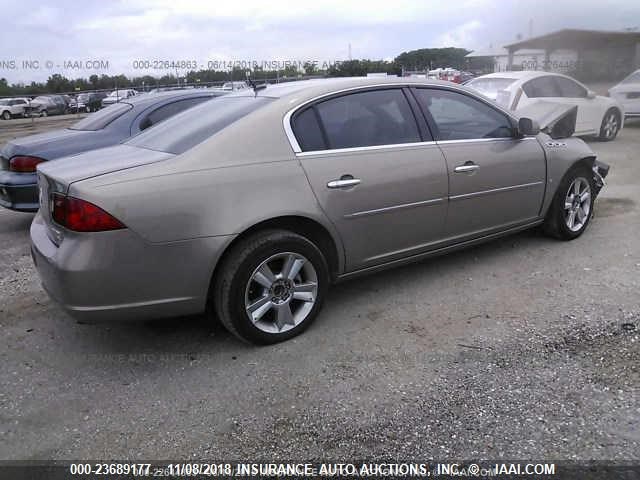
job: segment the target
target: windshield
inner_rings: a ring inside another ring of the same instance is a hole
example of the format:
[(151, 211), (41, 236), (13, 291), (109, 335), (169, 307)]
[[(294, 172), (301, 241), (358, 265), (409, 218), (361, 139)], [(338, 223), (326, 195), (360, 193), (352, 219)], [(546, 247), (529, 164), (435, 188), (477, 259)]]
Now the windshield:
[(507, 88), (516, 81), (516, 79), (510, 78), (479, 78), (471, 80), (471, 81), (466, 85), (476, 90), (489, 98), (496, 99), (498, 92)]
[(223, 98), (203, 103), (168, 119), (155, 127), (145, 131), (125, 143), (135, 146), (175, 154), (182, 153), (207, 139), (232, 123), (272, 101), (270, 98), (258, 97), (239, 97)]
[(103, 129), (110, 123), (121, 116), (126, 112), (133, 108), (132, 105), (125, 103), (117, 103), (103, 109), (86, 117), (70, 127), (69, 128), (73, 130), (93, 131)]
[(637, 70), (620, 82), (623, 84), (636, 83), (640, 83), (640, 70)]

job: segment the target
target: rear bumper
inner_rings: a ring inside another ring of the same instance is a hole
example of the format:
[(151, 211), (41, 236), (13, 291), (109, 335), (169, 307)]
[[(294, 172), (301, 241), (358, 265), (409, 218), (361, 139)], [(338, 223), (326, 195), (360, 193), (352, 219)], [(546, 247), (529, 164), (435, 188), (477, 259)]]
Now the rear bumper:
[(18, 173), (4, 170), (0, 172), (0, 206), (14, 210), (28, 212), (33, 212), (37, 211), (39, 207), (38, 200), (38, 195), (37, 178), (35, 173)]
[(31, 228), (31, 253), (44, 288), (52, 299), (58, 303), (74, 318), (87, 322), (140, 320), (196, 314), (205, 310), (211, 276), (215, 265), (224, 247), (231, 241), (230, 237), (212, 237), (165, 244), (149, 244), (128, 229), (87, 234), (79, 234), (67, 231), (59, 247), (50, 240), (44, 219), (40, 213), (34, 219)]

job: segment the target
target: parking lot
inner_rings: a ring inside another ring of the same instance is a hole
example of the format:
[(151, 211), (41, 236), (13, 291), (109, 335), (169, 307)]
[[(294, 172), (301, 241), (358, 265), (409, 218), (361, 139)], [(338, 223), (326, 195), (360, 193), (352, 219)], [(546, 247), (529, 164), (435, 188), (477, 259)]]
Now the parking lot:
[[(586, 234), (572, 242), (560, 242), (529, 231), (436, 259), (340, 284), (332, 289), (323, 312), (304, 335), (271, 347), (248, 346), (199, 316), (144, 323), (81, 325), (62, 312), (42, 290), (29, 253), (29, 227), (33, 215), (0, 210), (0, 323), (3, 333), (0, 343), (0, 459), (185, 459), (189, 457), (219, 461), (247, 458), (258, 460), (385, 458), (622, 459), (640, 459), (640, 122), (631, 120), (613, 143), (588, 142), (601, 160), (612, 165), (607, 184), (596, 204), (595, 216)], [(73, 119), (64, 116), (0, 124), (0, 140), (67, 125)]]

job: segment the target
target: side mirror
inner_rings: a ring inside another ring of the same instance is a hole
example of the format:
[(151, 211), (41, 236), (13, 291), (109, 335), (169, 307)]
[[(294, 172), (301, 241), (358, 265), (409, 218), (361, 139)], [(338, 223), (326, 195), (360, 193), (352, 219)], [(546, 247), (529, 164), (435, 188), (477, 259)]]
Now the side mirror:
[(589, 99), (593, 99), (597, 97), (596, 93), (590, 90), (588, 90), (587, 93), (587, 98)]
[(538, 123), (534, 120), (525, 117), (521, 117), (518, 122), (518, 131), (521, 135), (526, 136), (531, 136), (536, 135), (540, 132), (540, 128)]

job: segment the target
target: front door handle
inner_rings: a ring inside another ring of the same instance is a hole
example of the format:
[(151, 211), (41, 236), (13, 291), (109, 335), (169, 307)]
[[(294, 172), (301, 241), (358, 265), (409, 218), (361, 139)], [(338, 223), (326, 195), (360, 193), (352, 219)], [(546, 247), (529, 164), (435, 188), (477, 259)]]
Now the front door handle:
[(342, 175), (340, 179), (329, 181), (326, 186), (331, 189), (346, 188), (352, 187), (357, 185), (361, 183), (361, 180), (353, 177), (352, 175)]
[(480, 166), (470, 161), (466, 161), (464, 165), (458, 166), (454, 168), (454, 172), (457, 173), (468, 173), (473, 172), (478, 169), (480, 168)]

